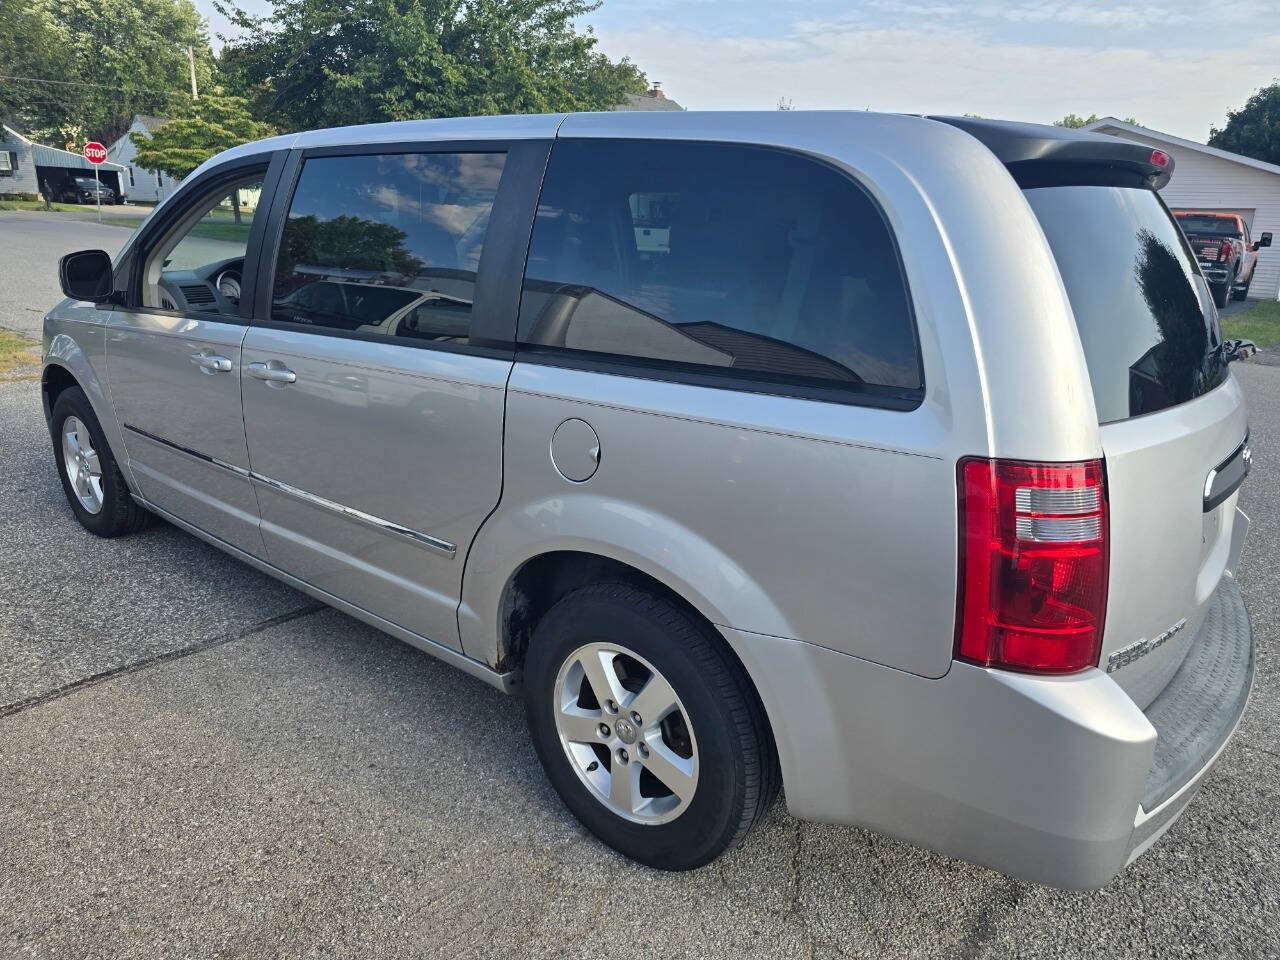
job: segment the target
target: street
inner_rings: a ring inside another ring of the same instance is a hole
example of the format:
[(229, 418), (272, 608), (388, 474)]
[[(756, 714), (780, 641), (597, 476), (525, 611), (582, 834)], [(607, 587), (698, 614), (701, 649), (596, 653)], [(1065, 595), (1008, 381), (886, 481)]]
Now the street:
[[(1254, 522), (1239, 576), (1257, 634), (1257, 681), (1241, 729), (1187, 813), (1154, 848), (1099, 893), (1070, 893), (1032, 886), (865, 831), (794, 821), (781, 801), (741, 848), (699, 872), (666, 875), (628, 862), (595, 840), (560, 804), (535, 759), (519, 702), (286, 587), (166, 524), (117, 542), (97, 539), (77, 526), (59, 487), (35, 381), (0, 385), (0, 946), (6, 957), (308, 956), (357, 957), (938, 957), (1274, 957), (1280, 918), (1280, 369), (1244, 362), (1234, 366), (1249, 399), (1255, 464), (1241, 500)], [(37, 338), (42, 313), (57, 300), (56, 257), (84, 246), (118, 250), (128, 230), (44, 214), (0, 213), (0, 326)]]

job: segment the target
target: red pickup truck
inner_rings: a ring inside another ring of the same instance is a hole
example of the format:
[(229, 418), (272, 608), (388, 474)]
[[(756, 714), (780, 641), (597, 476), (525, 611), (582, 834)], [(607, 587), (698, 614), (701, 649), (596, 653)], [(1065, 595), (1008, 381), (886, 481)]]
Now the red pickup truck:
[(1225, 306), (1229, 295), (1235, 300), (1243, 300), (1246, 296), (1255, 271), (1258, 249), (1271, 246), (1272, 234), (1264, 231), (1256, 242), (1251, 240), (1248, 224), (1237, 214), (1210, 211), (1172, 210), (1188, 241), (1210, 286), (1215, 304), (1219, 307)]

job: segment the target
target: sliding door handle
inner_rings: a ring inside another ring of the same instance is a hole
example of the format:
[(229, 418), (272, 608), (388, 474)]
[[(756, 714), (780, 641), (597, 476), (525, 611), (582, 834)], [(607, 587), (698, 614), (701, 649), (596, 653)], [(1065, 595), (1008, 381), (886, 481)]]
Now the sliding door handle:
[(297, 378), (295, 373), (278, 360), (272, 360), (266, 363), (260, 362), (253, 362), (248, 365), (248, 372), (251, 377), (273, 384), (287, 384), (294, 383)]
[(233, 365), (231, 359), (226, 357), (207, 352), (201, 352), (191, 356), (191, 362), (207, 373), (222, 373), (231, 372)]

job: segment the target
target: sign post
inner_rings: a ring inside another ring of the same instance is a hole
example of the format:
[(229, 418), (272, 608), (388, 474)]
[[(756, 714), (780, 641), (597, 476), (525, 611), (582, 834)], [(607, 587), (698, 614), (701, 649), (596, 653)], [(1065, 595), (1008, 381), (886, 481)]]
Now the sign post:
[(100, 190), (99, 167), (107, 158), (107, 151), (104, 145), (95, 141), (91, 141), (85, 144), (83, 152), (85, 159), (93, 165), (95, 177), (95, 199), (97, 207), (97, 216), (100, 223), (101, 220), (101, 203)]

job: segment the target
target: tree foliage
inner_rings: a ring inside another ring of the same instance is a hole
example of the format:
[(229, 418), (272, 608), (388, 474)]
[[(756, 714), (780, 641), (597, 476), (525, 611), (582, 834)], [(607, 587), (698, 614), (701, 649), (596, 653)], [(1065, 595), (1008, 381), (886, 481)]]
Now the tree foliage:
[(1228, 111), (1227, 124), (1221, 129), (1211, 128), (1209, 145), (1269, 163), (1280, 164), (1280, 83), (1275, 83), (1255, 92), (1240, 110)]
[(113, 140), (120, 137), (134, 113), (166, 114), (189, 98), (188, 46), (193, 47), (199, 84), (208, 85), (213, 65), (205, 24), (191, 0), (0, 0), (0, 75), (35, 79), (0, 80), (0, 117), (42, 140), (81, 144), (88, 139)]
[[(1054, 122), (1055, 126), (1074, 129), (1079, 129), (1103, 119), (1096, 114), (1090, 114), (1088, 118), (1083, 118), (1073, 113), (1069, 113), (1060, 120)], [(1133, 125), (1139, 125), (1139, 123), (1134, 117), (1126, 117), (1123, 122)]]
[(230, 1), (217, 7), (240, 31), (222, 50), (219, 62), (230, 89), (253, 100), (258, 112), (287, 130), (414, 118), (605, 109), (622, 102), (626, 94), (644, 92), (644, 74), (628, 60), (613, 61), (597, 50), (594, 34), (577, 30), (575, 19), (599, 6), (590, 0), (274, 0), (271, 14), (255, 18)]
[(225, 149), (270, 135), (274, 132), (271, 127), (254, 119), (247, 102), (243, 98), (216, 93), (188, 102), (180, 112), (152, 134), (131, 133), (130, 137), (136, 148), (136, 163), (144, 169), (163, 172), (176, 179), (184, 178), (206, 160)]
[(313, 215), (289, 218), (282, 243), (277, 275), (288, 276), (298, 273), (299, 265), (341, 262), (344, 269), (397, 275), (402, 282), (409, 283), (426, 265), (403, 245), (408, 235), (391, 224), (350, 215), (343, 215), (323, 220)]

